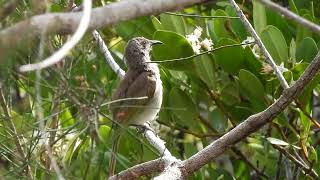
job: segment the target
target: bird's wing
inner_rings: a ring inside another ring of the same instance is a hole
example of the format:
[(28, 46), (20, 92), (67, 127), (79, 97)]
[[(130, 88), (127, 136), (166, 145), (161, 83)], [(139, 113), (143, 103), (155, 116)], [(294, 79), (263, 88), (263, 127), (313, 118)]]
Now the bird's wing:
[(111, 106), (112, 113), (113, 111), (113, 116), (116, 121), (120, 123), (125, 123), (126, 119), (130, 118), (133, 114), (138, 112), (141, 110), (141, 106), (145, 105), (154, 95), (156, 87), (156, 76), (151, 72), (143, 72), (134, 79), (125, 79), (130, 77), (129, 76), (125, 76), (120, 85), (118, 91), (117, 90), (112, 99), (115, 100), (129, 98), (148, 97), (143, 99), (128, 100), (116, 103)]

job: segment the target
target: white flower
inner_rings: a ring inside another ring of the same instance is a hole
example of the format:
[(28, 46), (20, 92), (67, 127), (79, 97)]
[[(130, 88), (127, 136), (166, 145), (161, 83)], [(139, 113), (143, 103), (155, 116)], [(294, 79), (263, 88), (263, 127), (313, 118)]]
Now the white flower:
[(189, 42), (190, 43), (192, 47), (194, 52), (197, 54), (201, 53), (200, 52), (201, 45), (200, 44), (198, 37), (193, 34), (189, 34), (191, 35), (187, 35), (186, 37)]
[(252, 37), (250, 37), (248, 36), (243, 42), (242, 40), (242, 44), (245, 44), (247, 45), (242, 45), (243, 48), (247, 48), (245, 47), (250, 46), (250, 44), (247, 44), (245, 43), (251, 43), (255, 41), (256, 40)]
[(199, 38), (200, 38), (201, 34), (202, 34), (202, 30), (203, 30), (201, 27), (197, 26), (193, 33), (193, 34)]
[(252, 51), (254, 55), (256, 58), (260, 58), (262, 55), (262, 54), (261, 50), (257, 44), (256, 44), (252, 47)]
[(211, 39), (209, 39), (205, 38), (200, 44), (202, 47), (204, 49), (209, 51), (213, 49), (213, 43)]
[(279, 65), (281, 66), (277, 66), (280, 72), (283, 73), (289, 71), (288, 69), (284, 67), (284, 63), (283, 62)]
[(186, 38), (191, 44), (194, 43), (198, 43), (199, 42), (198, 37), (192, 34), (188, 35), (187, 34)]

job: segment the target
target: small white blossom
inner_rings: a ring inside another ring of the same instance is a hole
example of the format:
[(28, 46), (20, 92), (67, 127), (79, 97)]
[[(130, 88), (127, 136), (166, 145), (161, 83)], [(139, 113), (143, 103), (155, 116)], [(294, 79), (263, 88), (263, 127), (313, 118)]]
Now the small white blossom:
[(262, 55), (262, 54), (261, 50), (257, 44), (256, 44), (252, 47), (252, 51), (254, 55), (256, 58), (260, 58)]
[(281, 66), (278, 66), (278, 68), (282, 74), (283, 73), (289, 71), (288, 69), (284, 67), (284, 63), (283, 62), (279, 65)]
[[(250, 37), (248, 36), (243, 42), (242, 40), (242, 44), (254, 42), (256, 40), (252, 37)], [(250, 44), (245, 44), (247, 45), (242, 45), (243, 48), (247, 48), (245, 47), (250, 46)]]
[(202, 30), (203, 30), (201, 27), (197, 26), (193, 33), (193, 34), (199, 38), (200, 38), (201, 34), (202, 34)]
[(198, 37), (193, 34), (189, 34), (191, 35), (187, 35), (186, 37), (189, 42), (190, 43), (192, 47), (194, 52), (197, 54), (201, 53), (200, 52), (201, 45), (200, 44)]
[(188, 35), (187, 34), (186, 38), (191, 44), (194, 43), (198, 43), (199, 41), (198, 37), (192, 34)]
[(200, 44), (202, 48), (209, 51), (213, 49), (213, 43), (211, 39), (209, 39), (205, 38)]

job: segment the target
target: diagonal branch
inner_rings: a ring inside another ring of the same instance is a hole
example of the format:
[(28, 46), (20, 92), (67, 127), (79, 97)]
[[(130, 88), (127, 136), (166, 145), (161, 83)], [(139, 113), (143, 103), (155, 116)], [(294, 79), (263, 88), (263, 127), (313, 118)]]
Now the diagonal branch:
[(265, 5), (265, 6), (270, 8), (280, 13), (286, 17), (287, 19), (292, 20), (299, 24), (300, 24), (305, 27), (314, 32), (320, 34), (320, 26), (298, 15), (294, 13), (283, 7), (282, 7), (275, 3), (269, 0), (257, 0), (260, 2)]
[[(197, 153), (188, 159), (182, 162), (180, 167), (181, 171), (185, 173), (184, 176), (186, 176), (192, 173), (206, 164), (211, 162), (212, 160), (220, 155), (233, 145), (245, 138), (251, 134), (257, 131), (263, 126), (270, 122), (286, 108), (296, 98), (301, 94), (306, 86), (316, 75), (320, 69), (320, 51), (317, 55), (313, 61), (308, 67), (304, 73), (296, 82), (293, 86), (289, 88), (284, 90), (282, 96), (275, 102), (269, 107), (265, 110), (261, 112), (251, 116), (244, 121), (233, 129), (218, 139), (213, 142), (202, 150)], [(142, 164), (134, 166), (140, 169), (145, 168), (145, 164), (148, 164), (148, 168), (153, 170), (148, 173), (146, 171), (144, 175), (149, 174), (156, 171), (161, 171), (160, 167), (156, 166), (155, 164), (153, 168), (149, 167), (153, 160)], [(133, 176), (128, 176), (127, 177), (135, 180), (138, 176), (134, 176), (135, 172), (133, 168), (118, 173), (121, 174), (131, 174)], [(313, 176), (318, 178), (318, 174), (313, 174)]]
[[(77, 28), (82, 16), (82, 12), (71, 12), (67, 13), (51, 13), (35, 16), (27, 20), (18, 23), (10, 27), (0, 31), (0, 55), (4, 55), (10, 48), (15, 48), (22, 43), (32, 42), (32, 39), (36, 38), (43, 32), (48, 35), (53, 34), (72, 34)], [(89, 26), (89, 30), (96, 29), (112, 25), (118, 22), (131, 19), (142, 16), (146, 16), (154, 14), (158, 14), (162, 12), (178, 10), (198, 3), (204, 2), (207, 0), (155, 0), (151, 1), (139, 0), (125, 0), (117, 2), (105, 6), (96, 8), (92, 10), (92, 14)]]

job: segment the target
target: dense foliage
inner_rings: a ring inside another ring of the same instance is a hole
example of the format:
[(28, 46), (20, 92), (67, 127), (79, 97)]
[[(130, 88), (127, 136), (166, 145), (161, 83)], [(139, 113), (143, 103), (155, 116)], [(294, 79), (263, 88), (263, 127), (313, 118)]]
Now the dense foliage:
[[(157, 61), (176, 59), (176, 61), (159, 63), (164, 90), (163, 105), (157, 121), (153, 123), (156, 132), (166, 143), (168, 149), (178, 159), (186, 159), (194, 154), (250, 116), (267, 108), (281, 95), (283, 89), (274, 73), (255, 44), (243, 44), (253, 41), (228, 1), (211, 1), (173, 13), (163, 13), (157, 16), (143, 17), (119, 23), (112, 27), (98, 29), (111, 51), (113, 56), (122, 68), (126, 68), (122, 60), (124, 48), (128, 40), (137, 36), (160, 40), (165, 44), (153, 48), (153, 59)], [(119, 79), (106, 62), (103, 55), (91, 35), (89, 32), (63, 62), (42, 71), (38, 74), (34, 72), (22, 74), (16, 72), (15, 68), (19, 65), (40, 60), (52, 54), (67, 40), (67, 36), (59, 35), (44, 37), (15, 49), (8, 50), (7, 58), (1, 60), (1, 73), (0, 170), (0, 175), (6, 179), (16, 178), (55, 179), (57, 175), (50, 164), (44, 143), (49, 143), (62, 175), (68, 179), (106, 179), (110, 154), (111, 115), (106, 102), (110, 101), (112, 93), (118, 83)], [(308, 86), (299, 99), (269, 124), (231, 148), (221, 156), (192, 175), (189, 179), (247, 179), (273, 177), (283, 179), (295, 177), (303, 178), (307, 176), (298, 164), (287, 157), (291, 156), (311, 167), (320, 175), (320, 164), (317, 158), (320, 154), (319, 113), (320, 74)], [(304, 27), (286, 19), (276, 12), (266, 8), (259, 3), (244, 0), (238, 2), (282, 72), (289, 84), (294, 83), (319, 51), (320, 45), (320, 36), (311, 32)], [(117, 167), (118, 172), (139, 163), (154, 159), (160, 156), (135, 128), (128, 130), (120, 145)], [(1, 30), (29, 17), (46, 12), (63, 12), (70, 11), (68, 0), (51, 0), (48, 7), (36, 0), (22, 0), (17, 2), (14, 11), (0, 22)], [(301, 16), (319, 24), (320, 11), (319, 0), (283, 0), (277, 2)], [(94, 3), (95, 7), (105, 5), (110, 1), (100, 0)], [(7, 1), (1, 0), (0, 10)], [(185, 14), (195, 14), (200, 16), (190, 17)], [(44, 132), (41, 125), (47, 127)]]

